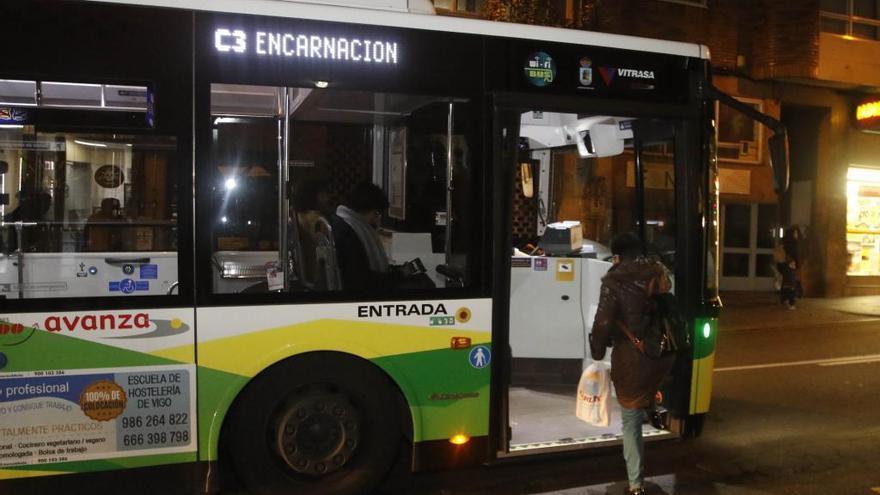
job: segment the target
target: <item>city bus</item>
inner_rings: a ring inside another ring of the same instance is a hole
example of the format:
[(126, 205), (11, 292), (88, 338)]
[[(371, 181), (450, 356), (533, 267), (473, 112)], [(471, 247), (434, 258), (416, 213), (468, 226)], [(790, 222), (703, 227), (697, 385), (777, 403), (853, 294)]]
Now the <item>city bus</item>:
[[(637, 232), (646, 253), (664, 261), (674, 276), (674, 292), (692, 338), (661, 391), (669, 425), (643, 427), (646, 438), (659, 441), (698, 435), (709, 407), (718, 310), (718, 177), (715, 156), (714, 108), (718, 100), (773, 128), (770, 146), (779, 189), (787, 184), (787, 145), (781, 124), (711, 87), (708, 49), (700, 45), (435, 15), (427, 2), (390, 0), (377, 9), (363, 1), (349, 6), (269, 0), (194, 0), (78, 1), (3, 2), (4, 43), (0, 77), (0, 488), (15, 493), (114, 475), (195, 473), (192, 491), (217, 492), (230, 483), (257, 493), (363, 493), (371, 491), (402, 458), (414, 471), (478, 465), (564, 451), (593, 455), (621, 442), (615, 405), (609, 427), (593, 426), (575, 417), (577, 380), (590, 360), (587, 341), (613, 234)], [(342, 253), (351, 243), (361, 246), (362, 259)]]

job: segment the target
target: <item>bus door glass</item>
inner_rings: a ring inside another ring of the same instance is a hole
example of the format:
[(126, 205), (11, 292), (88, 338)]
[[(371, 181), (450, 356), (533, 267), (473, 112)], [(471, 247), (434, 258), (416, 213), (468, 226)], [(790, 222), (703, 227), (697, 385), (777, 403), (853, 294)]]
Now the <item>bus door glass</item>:
[[(509, 452), (513, 454), (543, 449), (559, 449), (606, 445), (621, 438), (619, 406), (613, 396), (609, 402), (612, 421), (606, 426), (592, 426), (576, 416), (576, 395), (582, 371), (590, 364), (589, 335), (598, 303), (601, 279), (611, 266), (610, 240), (616, 235), (631, 231), (642, 237), (646, 254), (658, 257), (674, 271), (676, 245), (675, 224), (675, 151), (670, 124), (615, 115), (560, 113), (536, 110), (521, 112), (514, 164), (514, 179), (511, 216), (512, 239), (510, 267), (509, 341), (512, 357), (508, 394)], [(668, 437), (671, 433), (645, 425), (646, 437)], [(604, 363), (610, 367), (610, 348)]]

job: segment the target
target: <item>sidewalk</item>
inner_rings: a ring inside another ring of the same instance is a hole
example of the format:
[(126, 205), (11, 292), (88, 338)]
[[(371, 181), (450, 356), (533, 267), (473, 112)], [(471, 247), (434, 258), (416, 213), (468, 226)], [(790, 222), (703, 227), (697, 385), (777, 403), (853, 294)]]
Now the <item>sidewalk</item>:
[(865, 296), (838, 298), (806, 298), (798, 300), (796, 310), (790, 310), (779, 302), (778, 295), (774, 292), (725, 292), (721, 295), (723, 306), (720, 319), (720, 327), (721, 331), (769, 328), (795, 327), (805, 324), (816, 324), (859, 321), (870, 319), (880, 319), (880, 296)]

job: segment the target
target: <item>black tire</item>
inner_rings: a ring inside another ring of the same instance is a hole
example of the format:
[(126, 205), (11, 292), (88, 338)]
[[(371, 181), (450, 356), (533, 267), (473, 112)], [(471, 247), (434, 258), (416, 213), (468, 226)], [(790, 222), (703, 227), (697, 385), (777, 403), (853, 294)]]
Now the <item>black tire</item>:
[(701, 435), (704, 424), (705, 414), (697, 414), (693, 415), (689, 415), (683, 419), (682, 437), (686, 439), (695, 438)]
[(396, 407), (399, 393), (383, 372), (369, 362), (342, 354), (327, 352), (315, 352), (292, 358), (272, 366), (249, 383), (237, 399), (226, 427), (229, 454), (237, 473), (247, 488), (254, 494), (270, 494), (337, 495), (369, 493), (382, 479), (396, 459), (402, 439), (401, 419)]

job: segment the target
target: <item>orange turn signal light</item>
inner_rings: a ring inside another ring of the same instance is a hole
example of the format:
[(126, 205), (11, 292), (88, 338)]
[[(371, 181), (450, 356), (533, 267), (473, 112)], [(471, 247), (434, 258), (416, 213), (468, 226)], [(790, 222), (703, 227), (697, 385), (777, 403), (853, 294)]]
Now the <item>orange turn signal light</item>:
[(452, 337), (450, 345), (452, 349), (465, 349), (471, 347), (472, 343), (471, 338), (467, 337)]
[(462, 434), (457, 434), (449, 439), (450, 443), (457, 445), (462, 445), (468, 442), (469, 442), (470, 438), (466, 435)]

